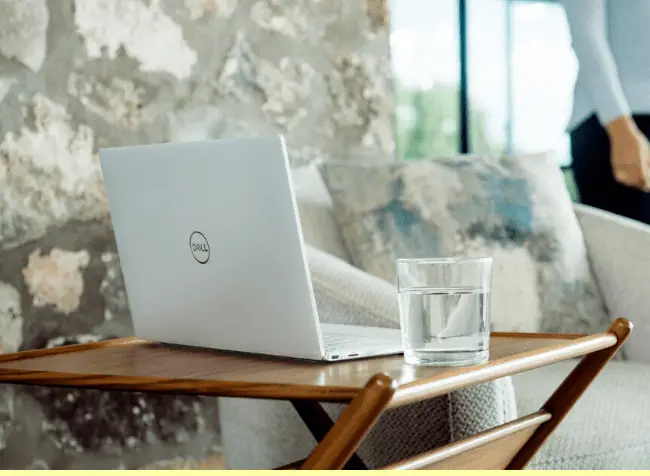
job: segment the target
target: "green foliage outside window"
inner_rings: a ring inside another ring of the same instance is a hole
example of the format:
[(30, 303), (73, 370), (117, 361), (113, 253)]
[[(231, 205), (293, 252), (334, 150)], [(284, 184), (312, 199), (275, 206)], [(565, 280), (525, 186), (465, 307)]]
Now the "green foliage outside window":
[[(458, 88), (448, 85), (440, 84), (425, 90), (410, 88), (397, 84), (396, 90), (397, 119), (396, 123), (397, 137), (397, 152), (400, 159), (416, 159), (430, 157), (450, 156), (458, 153), (459, 118), (458, 103)], [(501, 153), (502, 147), (490, 141), (486, 129), (486, 118), (484, 112), (472, 108), (470, 120), (470, 137), (473, 151), (481, 153)]]
[[(396, 111), (396, 139), (397, 157), (401, 160), (406, 160), (458, 155), (459, 131), (458, 89), (454, 86), (439, 84), (427, 89), (408, 88), (398, 83), (395, 87)], [(477, 153), (498, 154), (503, 153), (503, 145), (494, 143), (487, 133), (486, 114), (478, 108), (472, 108), (470, 112), (470, 138), (472, 150)], [(564, 175), (567, 188), (573, 200), (579, 200), (571, 171), (567, 170)]]

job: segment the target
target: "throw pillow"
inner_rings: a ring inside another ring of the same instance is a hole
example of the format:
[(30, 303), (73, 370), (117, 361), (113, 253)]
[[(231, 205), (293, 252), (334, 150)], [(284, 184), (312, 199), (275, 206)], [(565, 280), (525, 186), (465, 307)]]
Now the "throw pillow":
[(455, 256), (492, 256), (494, 260), (492, 298), (492, 328), (496, 330), (530, 332), (596, 332), (606, 329), (608, 318), (603, 299), (590, 269), (583, 237), (559, 168), (552, 154), (496, 158), (469, 156), (397, 163), (326, 163), (320, 168), (335, 205), (335, 213), (354, 264), (368, 272), (391, 282), (395, 280), (394, 259), (401, 258)]

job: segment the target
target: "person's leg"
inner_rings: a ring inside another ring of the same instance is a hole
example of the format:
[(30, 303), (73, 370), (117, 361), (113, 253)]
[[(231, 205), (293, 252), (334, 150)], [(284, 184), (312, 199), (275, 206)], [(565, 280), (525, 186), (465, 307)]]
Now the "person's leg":
[(637, 220), (644, 220), (641, 212), (643, 203), (647, 194), (620, 184), (614, 179), (610, 158), (610, 146), (609, 139), (605, 130), (600, 124), (596, 117), (592, 116), (576, 127), (571, 133), (572, 167), (581, 202), (587, 205)]
[[(639, 220), (647, 224), (650, 224), (650, 193), (645, 193), (640, 207), (639, 216), (640, 214)], [(650, 139), (650, 115), (641, 115), (639, 116), (634, 117), (636, 124), (646, 137)]]

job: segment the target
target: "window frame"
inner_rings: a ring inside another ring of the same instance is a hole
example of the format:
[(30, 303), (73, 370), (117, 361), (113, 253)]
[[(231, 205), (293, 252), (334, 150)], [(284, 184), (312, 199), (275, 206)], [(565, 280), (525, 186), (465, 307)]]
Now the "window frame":
[[(470, 136), (471, 125), (470, 120), (469, 74), (468, 65), (469, 61), (468, 54), (469, 35), (468, 30), (468, 0), (457, 0), (459, 28), (458, 40), (459, 44), (459, 93), (458, 97), (459, 119), (458, 149), (461, 154), (467, 154), (472, 152)], [(505, 153), (510, 154), (514, 152), (513, 141), (513, 81), (512, 58), (512, 3), (531, 0), (505, 0), (505, 22), (506, 26), (505, 37), (506, 49), (505, 53), (506, 67), (506, 142)], [(555, 0), (533, 0), (539, 3), (555, 3)], [(570, 170), (570, 165), (563, 165), (561, 170)]]

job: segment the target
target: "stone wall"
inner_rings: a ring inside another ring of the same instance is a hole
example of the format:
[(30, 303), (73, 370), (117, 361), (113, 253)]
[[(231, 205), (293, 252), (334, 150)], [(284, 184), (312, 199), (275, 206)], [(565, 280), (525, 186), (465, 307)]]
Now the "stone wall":
[[(388, 11), (384, 0), (0, 0), (0, 353), (129, 335), (132, 329), (96, 153), (98, 147), (241, 136), (284, 132), (293, 164), (355, 156), (389, 157), (393, 149), (388, 50)], [(214, 399), (32, 388), (0, 385), (0, 469), (45, 468), (136, 468), (171, 460), (185, 466), (218, 452), (220, 435)]]

